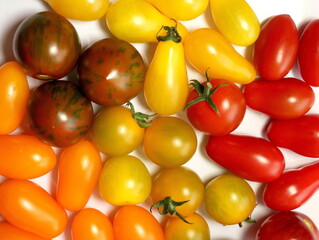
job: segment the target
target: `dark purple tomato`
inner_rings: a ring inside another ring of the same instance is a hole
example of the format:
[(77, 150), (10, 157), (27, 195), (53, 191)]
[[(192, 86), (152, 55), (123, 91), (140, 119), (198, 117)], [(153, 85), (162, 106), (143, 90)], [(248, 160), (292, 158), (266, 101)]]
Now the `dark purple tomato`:
[(54, 80), (43, 84), (36, 88), (31, 95), (28, 104), (28, 117), (30, 128), (39, 139), (52, 146), (59, 147), (65, 147), (76, 143), (85, 137), (91, 125), (94, 116), (92, 104), (82, 93), (78, 87), (73, 82), (58, 80)]
[(107, 38), (96, 42), (85, 50), (79, 60), (78, 66), (79, 82), (81, 87), (88, 99), (100, 105), (109, 106), (122, 105), (140, 93), (143, 87), (146, 68), (142, 57), (135, 47), (129, 43), (115, 38)]
[(20, 24), (15, 33), (14, 40), (14, 53), (17, 60), (22, 63), (28, 75), (38, 79), (44, 80), (59, 79), (67, 75), (72, 71), (76, 64), (81, 52), (81, 44), (77, 32), (71, 23), (65, 18), (53, 12), (40, 12), (27, 18)]

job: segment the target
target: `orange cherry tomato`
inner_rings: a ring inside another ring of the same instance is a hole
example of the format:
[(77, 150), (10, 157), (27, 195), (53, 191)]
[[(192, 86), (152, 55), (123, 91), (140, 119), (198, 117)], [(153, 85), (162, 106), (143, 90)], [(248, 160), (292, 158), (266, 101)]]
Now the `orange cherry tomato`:
[(9, 223), (4, 222), (0, 222), (0, 232), (1, 240), (48, 240), (47, 238), (43, 238), (18, 228), (13, 225)]
[(115, 238), (117, 240), (126, 240), (130, 239), (139, 240), (164, 240), (164, 235), (162, 227), (155, 217), (147, 210), (142, 207), (135, 205), (127, 205), (121, 207), (117, 212), (114, 218), (113, 223), (113, 227)]
[(58, 177), (56, 196), (58, 203), (63, 207), (71, 211), (78, 211), (85, 207), (97, 183), (102, 166), (102, 162), (100, 154), (93, 144), (88, 141), (84, 140), (64, 149), (59, 160)]
[(114, 240), (112, 225), (110, 219), (98, 210), (92, 208), (88, 208), (80, 211), (75, 217), (72, 223), (71, 230), (72, 236), (72, 240)]
[(0, 86), (1, 84), (0, 93), (0, 117), (1, 121), (0, 128), (0, 134), (8, 134), (16, 130), (21, 123), (26, 111), (26, 107), (29, 96), (29, 87), (27, 79), (23, 69), (18, 62), (12, 61), (4, 64), (0, 67)]
[(0, 174), (9, 178), (20, 179), (30, 179), (42, 176), (50, 171), (55, 167), (56, 163), (56, 155), (52, 147), (42, 142), (33, 136), (25, 135), (0, 135)]
[(26, 180), (7, 180), (0, 185), (0, 213), (10, 223), (26, 231), (28, 231), (41, 237), (48, 238), (50, 239), (58, 236), (64, 231), (67, 223), (68, 217), (65, 211), (54, 199), (51, 195), (38, 185), (33, 182)]

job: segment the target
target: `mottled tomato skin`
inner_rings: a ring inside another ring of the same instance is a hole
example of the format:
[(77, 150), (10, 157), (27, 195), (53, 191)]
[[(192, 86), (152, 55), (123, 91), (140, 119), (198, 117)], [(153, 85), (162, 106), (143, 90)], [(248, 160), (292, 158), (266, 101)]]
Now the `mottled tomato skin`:
[(34, 90), (31, 95), (28, 104), (28, 121), (31, 129), (36, 137), (49, 145), (57, 147), (66, 147), (76, 143), (85, 137), (91, 125), (94, 116), (92, 104), (82, 93), (74, 83), (68, 81), (54, 80), (41, 85)]
[(143, 87), (144, 80), (146, 69), (142, 58), (140, 54), (130, 43), (114, 38), (106, 38), (94, 43), (84, 51), (79, 60), (78, 66), (79, 82), (81, 87), (85, 94), (91, 101), (104, 106), (109, 106), (122, 105), (140, 93)]
[(27, 18), (20, 24), (15, 33), (14, 40), (14, 54), (17, 60), (22, 63), (23, 66), (26, 70), (27, 74), (35, 78), (43, 80), (55, 79), (59, 79), (69, 74), (75, 66), (81, 52), (81, 45), (79, 37), (73, 25), (65, 18), (53, 12), (40, 12)]

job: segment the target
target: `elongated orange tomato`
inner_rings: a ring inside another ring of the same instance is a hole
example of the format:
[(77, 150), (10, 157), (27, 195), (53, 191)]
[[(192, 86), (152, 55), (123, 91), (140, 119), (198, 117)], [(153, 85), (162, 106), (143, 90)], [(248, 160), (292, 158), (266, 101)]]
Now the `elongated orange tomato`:
[(18, 228), (15, 226), (9, 223), (4, 222), (0, 222), (0, 232), (1, 240), (48, 240), (50, 239), (40, 237), (28, 232)]
[(100, 154), (94, 145), (88, 141), (84, 140), (64, 149), (59, 160), (58, 177), (56, 196), (57, 200), (62, 207), (71, 211), (78, 211), (85, 207), (97, 183), (102, 166), (102, 162)]
[(29, 96), (29, 87), (26, 75), (23, 69), (18, 62), (12, 61), (6, 63), (0, 67), (0, 117), (1, 121), (0, 128), (0, 134), (8, 134), (16, 130), (21, 123), (25, 114), (26, 110), (27, 101)]
[(50, 171), (55, 167), (57, 158), (55, 153), (52, 147), (42, 142), (33, 136), (25, 135), (0, 135), (0, 174), (9, 178), (20, 179), (30, 179), (42, 176)]
[(176, 38), (171, 34), (178, 34), (178, 28), (172, 27), (164, 27), (164, 29), (168, 30), (168, 35), (164, 37), (159, 37), (159, 42), (152, 60), (147, 71), (144, 84), (144, 96), (149, 107), (155, 112), (162, 115), (171, 115), (176, 113), (184, 107), (188, 94), (188, 79), (184, 54), (184, 48), (180, 38)]
[(68, 217), (64, 209), (56, 202), (52, 196), (37, 184), (28, 180), (7, 180), (0, 185), (0, 213), (10, 223), (26, 231), (28, 231), (41, 237), (50, 239), (58, 236), (64, 231), (67, 223)]
[(224, 79), (241, 84), (246, 84), (255, 80), (256, 75), (256, 71), (253, 65), (246, 59), (238, 53), (228, 40), (215, 30), (210, 28), (199, 28), (188, 34), (184, 40), (185, 55), (190, 64), (196, 69), (204, 75), (208, 69), (208, 77), (214, 79)]

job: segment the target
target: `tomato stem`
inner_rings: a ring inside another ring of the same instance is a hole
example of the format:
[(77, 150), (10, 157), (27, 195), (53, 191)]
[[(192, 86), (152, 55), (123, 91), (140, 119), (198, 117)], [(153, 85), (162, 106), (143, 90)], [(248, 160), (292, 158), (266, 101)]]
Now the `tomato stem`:
[[(170, 40), (175, 42), (176, 43), (180, 43), (182, 41), (182, 37), (180, 35), (177, 30), (177, 22), (174, 20), (176, 24), (175, 26), (162, 26), (158, 33), (156, 37), (158, 41), (170, 41)], [(163, 29), (168, 33), (164, 36), (160, 36), (158, 35), (161, 30)]]
[(151, 115), (140, 112), (135, 112), (135, 109), (133, 104), (129, 101), (126, 104), (127, 107), (128, 105), (131, 111), (132, 115), (132, 116), (134, 119), (138, 124), (141, 128), (145, 128), (151, 125), (152, 121), (150, 121), (150, 118), (156, 115), (156, 113), (152, 114)]

